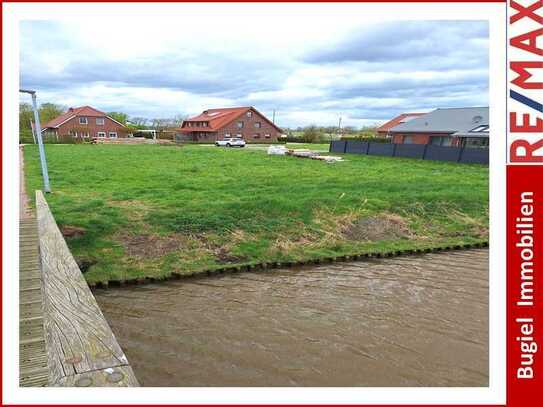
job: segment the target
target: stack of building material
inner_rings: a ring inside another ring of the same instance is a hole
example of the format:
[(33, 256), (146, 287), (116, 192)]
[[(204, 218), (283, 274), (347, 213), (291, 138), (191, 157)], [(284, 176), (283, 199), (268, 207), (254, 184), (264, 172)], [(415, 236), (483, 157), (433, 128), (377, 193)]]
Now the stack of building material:
[(288, 150), (290, 151), (286, 154), (292, 155), (298, 157), (309, 158), (318, 155), (318, 153), (307, 149), (299, 149), (295, 150)]
[(297, 157), (314, 159), (324, 161), (330, 163), (341, 161), (343, 161), (343, 158), (338, 156), (329, 156), (321, 155), (317, 152), (312, 151), (307, 149), (299, 149), (295, 150), (288, 150), (287, 154)]
[(311, 159), (326, 161), (324, 162), (331, 163), (341, 161), (343, 161), (343, 158), (338, 156), (325, 156), (318, 155), (310, 157), (313, 158)]
[(267, 152), (268, 155), (285, 155), (290, 151), (284, 146), (280, 146), (272, 145), (268, 147)]

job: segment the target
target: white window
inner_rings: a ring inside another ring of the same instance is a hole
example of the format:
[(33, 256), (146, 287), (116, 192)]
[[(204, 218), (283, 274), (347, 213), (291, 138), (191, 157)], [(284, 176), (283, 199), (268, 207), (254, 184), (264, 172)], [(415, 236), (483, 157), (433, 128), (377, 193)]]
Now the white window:
[(412, 136), (405, 136), (404, 139), (404, 144), (414, 144), (414, 137)]
[(106, 133), (104, 132), (97, 132), (97, 137), (100, 138), (104, 138), (106, 137)]
[(238, 138), (242, 138), (242, 134), (236, 134), (237, 139)]
[(270, 138), (270, 134), (265, 134), (264, 137), (266, 138)]
[(246, 116), (250, 118), (251, 116), (252, 118), (252, 111), (248, 111), (246, 115)]
[(242, 121), (238, 121), (237, 123), (237, 127), (239, 128), (243, 128), (244, 126), (244, 122)]
[(260, 134), (258, 133), (256, 133), (256, 135), (255, 133), (253, 137), (256, 138), (260, 138)]
[(84, 125), (88, 124), (88, 121), (87, 117), (79, 117), (79, 124), (86, 124)]
[(255, 122), (254, 124), (255, 128), (261, 128), (261, 122)]
[(228, 134), (227, 132), (224, 136), (224, 137), (229, 138), (230, 136), (229, 132)]
[(115, 132), (109, 132), (109, 137), (112, 138), (117, 138), (117, 133)]
[(105, 121), (104, 118), (96, 118), (96, 125), (104, 125)]

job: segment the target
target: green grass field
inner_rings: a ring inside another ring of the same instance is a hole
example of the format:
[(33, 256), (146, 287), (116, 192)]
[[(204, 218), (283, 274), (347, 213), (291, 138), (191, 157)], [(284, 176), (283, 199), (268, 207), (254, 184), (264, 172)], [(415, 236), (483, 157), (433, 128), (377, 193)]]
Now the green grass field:
[[(344, 162), (331, 164), (313, 160), (282, 156), (268, 156), (265, 152), (240, 149), (203, 148), (196, 146), (46, 145), (53, 194), (46, 196), (59, 226), (68, 234), (67, 241), (89, 282), (127, 279), (144, 276), (163, 277), (172, 272), (194, 272), (237, 264), (251, 264), (269, 261), (303, 260), (320, 257), (487, 241), (488, 235), (488, 168), (483, 166), (368, 156), (346, 155)], [(25, 146), (26, 179), (29, 195), (42, 185), (36, 146)]]

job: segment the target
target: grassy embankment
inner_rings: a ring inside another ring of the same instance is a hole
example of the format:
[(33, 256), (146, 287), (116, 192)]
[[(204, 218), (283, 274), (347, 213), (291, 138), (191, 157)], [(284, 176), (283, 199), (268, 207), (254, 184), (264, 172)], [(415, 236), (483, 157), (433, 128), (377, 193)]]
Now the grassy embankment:
[[(488, 213), (488, 167), (404, 159), (348, 155), (345, 162), (330, 164), (312, 160), (280, 156), (267, 156), (264, 151), (250, 151), (242, 149), (205, 149), (194, 146), (187, 147), (99, 145), (46, 145), (53, 192), (46, 196), (58, 223), (68, 236), (67, 241), (89, 282), (129, 279), (144, 276), (162, 278), (173, 271), (186, 273), (238, 264), (302, 260), (321, 257), (487, 241)], [(25, 164), (29, 194), (42, 185), (36, 146), (26, 146)]]

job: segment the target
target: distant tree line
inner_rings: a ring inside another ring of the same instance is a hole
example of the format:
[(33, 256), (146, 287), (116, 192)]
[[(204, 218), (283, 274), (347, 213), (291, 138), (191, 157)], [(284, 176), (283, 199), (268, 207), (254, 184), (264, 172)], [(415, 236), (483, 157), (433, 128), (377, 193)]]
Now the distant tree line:
[(287, 141), (311, 143), (317, 143), (328, 142), (332, 140), (343, 139), (365, 139), (377, 137), (376, 126), (366, 126), (361, 128), (357, 128), (353, 126), (346, 126), (341, 128), (341, 129), (336, 126), (326, 126), (308, 125), (310, 126), (291, 128), (283, 128), (287, 136)]

